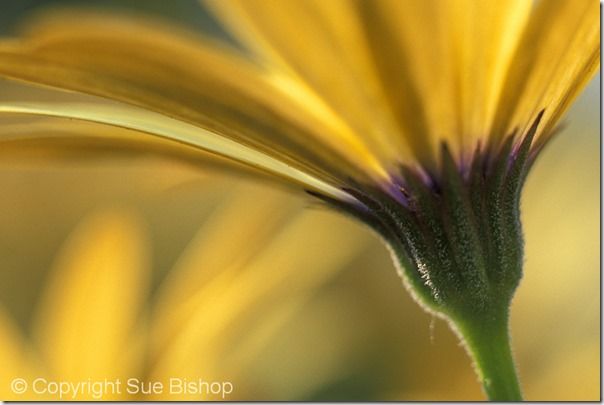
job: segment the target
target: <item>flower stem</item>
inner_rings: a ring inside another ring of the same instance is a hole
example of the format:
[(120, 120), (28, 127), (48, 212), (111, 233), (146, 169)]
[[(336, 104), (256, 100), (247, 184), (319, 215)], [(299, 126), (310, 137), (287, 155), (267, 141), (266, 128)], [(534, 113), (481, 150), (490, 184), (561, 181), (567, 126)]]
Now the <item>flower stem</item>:
[(494, 401), (522, 401), (522, 395), (513, 359), (508, 328), (508, 317), (507, 310), (499, 316), (486, 317), (481, 319), (457, 323), (466, 344), (467, 349), (474, 362), (480, 381), (489, 400)]

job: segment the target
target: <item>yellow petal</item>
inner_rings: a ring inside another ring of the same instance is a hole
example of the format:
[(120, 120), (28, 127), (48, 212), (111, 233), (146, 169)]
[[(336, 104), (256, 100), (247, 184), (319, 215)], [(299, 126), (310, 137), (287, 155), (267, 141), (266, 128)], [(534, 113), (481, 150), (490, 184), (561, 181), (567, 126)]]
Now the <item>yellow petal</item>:
[[(37, 315), (37, 336), (41, 353), (51, 376), (59, 380), (70, 381), (101, 380), (128, 377), (137, 374), (139, 365), (131, 356), (138, 348), (129, 346), (141, 312), (143, 300), (146, 298), (149, 266), (147, 248), (139, 222), (129, 214), (117, 212), (103, 212), (85, 220), (69, 238), (54, 267), (47, 287), (40, 302), (40, 309)], [(94, 398), (89, 394), (80, 398)]]
[(116, 17), (106, 18), (85, 14), (47, 15), (47, 17), (30, 26), (26, 40), (6, 42), (0, 47), (0, 74), (28, 81), (99, 95), (134, 104), (189, 122), (263, 151), (329, 176), (369, 173), (373, 176), (384, 176), (383, 170), (358, 137), (354, 136), (343, 122), (316, 103), (308, 101), (303, 88), (295, 80), (281, 79), (273, 72), (267, 71), (226, 49), (174, 28), (152, 23), (136, 23)]
[(363, 3), (368, 29), (376, 50), (376, 62), (382, 65), (383, 82), (390, 84), (392, 102), (396, 108), (406, 135), (409, 139), (424, 138), (422, 142), (415, 140), (414, 150), (421, 155), (426, 148), (433, 148), (441, 140), (449, 140), (455, 151), (462, 152), (464, 147), (472, 146), (475, 139), (485, 137), (488, 133), (504, 77), (530, 10), (531, 2), (522, 0), (498, 1), (430, 0), (420, 1), (377, 0)]
[[(292, 304), (294, 308), (306, 299), (311, 291), (343, 267), (358, 254), (364, 241), (363, 235), (352, 227), (343, 232), (329, 232), (329, 229), (349, 227), (340, 217), (323, 212), (305, 212), (283, 226), (281, 230), (273, 233), (274, 238), (265, 242), (265, 248), (243, 263), (233, 263), (223, 269), (205, 268), (203, 257), (185, 272), (208, 271), (215, 275), (205, 282), (199, 284), (192, 294), (177, 295), (179, 283), (174, 283), (174, 292), (165, 291), (165, 297), (173, 297), (178, 300), (159, 301), (158, 305), (182, 303), (177, 306), (183, 308), (187, 307), (191, 315), (186, 322), (172, 322), (173, 327), (177, 327), (168, 346), (161, 351), (155, 367), (157, 379), (175, 376), (215, 375), (227, 378), (237, 371), (237, 366), (224, 367), (232, 354), (236, 358), (250, 358), (244, 353), (238, 353), (237, 348), (242, 345), (254, 351), (270, 341), (270, 334), (258, 330), (259, 335), (254, 334), (259, 341), (249, 344), (245, 343), (248, 332), (257, 328), (273, 330), (293, 311), (275, 315), (271, 326), (260, 322), (275, 304), (286, 307)], [(156, 333), (167, 334), (160, 329), (167, 324), (162, 323), (157, 325)], [(203, 251), (209, 251), (202, 246)]]
[[(10, 316), (3, 306), (0, 306), (0, 358), (2, 361), (2, 367), (0, 367), (0, 397), (4, 400), (21, 400), (33, 397), (26, 392), (24, 393), (15, 392), (11, 387), (11, 383), (16, 379), (23, 379), (28, 383), (32, 381), (31, 377), (36, 375), (32, 371), (32, 366), (29, 362), (27, 352), (28, 346), (22, 334), (12, 320)], [(17, 390), (20, 387), (16, 386)]]
[(283, 162), (256, 150), (196, 126), (149, 111), (129, 106), (110, 103), (103, 104), (93, 103), (23, 102), (4, 102), (0, 101), (0, 112), (38, 115), (58, 117), (82, 120), (124, 128), (149, 134), (202, 149), (219, 155), (283, 177), (313, 189), (344, 200), (349, 199), (347, 195), (338, 189)]
[(591, 0), (550, 0), (537, 3), (523, 36), (523, 40), (513, 58), (514, 62), (507, 77), (494, 124), (494, 135), (499, 137), (517, 127), (524, 132), (541, 109), (545, 108), (545, 113), (537, 135), (548, 135), (572, 101), (599, 67), (600, 43), (599, 7), (598, 2)]
[(122, 158), (135, 159), (153, 156), (170, 159), (179, 163), (191, 165), (198, 170), (202, 169), (206, 172), (234, 172), (240, 177), (251, 176), (256, 179), (260, 178), (281, 187), (291, 189), (292, 184), (277, 176), (270, 176), (266, 173), (238, 163), (232, 159), (227, 159), (192, 146), (157, 137), (152, 137), (147, 134), (118, 127), (102, 125), (90, 122), (48, 118), (35, 119), (35, 117), (18, 115), (21, 119), (5, 116), (0, 121), (2, 132), (0, 139), (0, 155), (4, 161), (10, 161), (16, 164), (37, 162), (38, 163), (74, 161), (85, 161)]
[(476, 139), (485, 138), (490, 132), (493, 119), (500, 94), (503, 88), (505, 75), (514, 61), (513, 56), (529, 18), (532, 4), (523, 0), (490, 0), (484, 1), (460, 0), (451, 15), (455, 17), (454, 32), (458, 56), (456, 67), (459, 86), (459, 95), (462, 105), (460, 130), (467, 138), (467, 146), (473, 150)]
[(258, 54), (267, 68), (283, 72), (303, 82), (335, 112), (352, 127), (359, 136), (363, 137), (381, 161), (392, 162), (399, 158), (409, 157), (402, 149), (406, 143), (396, 135), (397, 125), (378, 77), (371, 50), (366, 38), (363, 25), (355, 3), (347, 0), (290, 0), (286, 1), (272, 0), (234, 0), (222, 1), (211, 0), (205, 2), (239, 37), (241, 41)]
[(281, 231), (285, 221), (291, 220), (292, 215), (298, 214), (303, 205), (300, 201), (265, 187), (260, 188), (253, 184), (241, 184), (234, 187), (205, 222), (202, 228), (164, 280), (158, 293), (158, 299), (161, 304), (157, 306), (154, 316), (155, 323), (159, 330), (156, 334), (157, 345), (165, 346), (167, 340), (173, 337), (168, 333), (172, 333), (193, 317), (196, 307), (194, 302), (188, 300), (220, 273), (235, 267), (242, 266), (269, 243), (275, 233)]
[[(454, 139), (458, 148), (488, 133), (504, 78), (516, 45), (529, 15), (531, 3), (523, 0), (495, 1), (417, 1), (379, 0), (363, 2), (343, 1), (269, 1), (207, 0), (208, 4), (239, 34), (241, 40), (273, 64), (296, 75), (320, 95), (364, 136), (380, 138), (374, 133), (385, 129), (388, 139), (405, 141), (412, 153), (411, 158), (429, 166), (433, 164), (435, 144), (441, 139)], [(410, 156), (391, 146), (395, 155), (385, 156), (391, 160), (409, 160)], [(391, 123), (393, 112), (399, 128)], [(388, 126), (379, 126), (384, 121), (388, 121)]]

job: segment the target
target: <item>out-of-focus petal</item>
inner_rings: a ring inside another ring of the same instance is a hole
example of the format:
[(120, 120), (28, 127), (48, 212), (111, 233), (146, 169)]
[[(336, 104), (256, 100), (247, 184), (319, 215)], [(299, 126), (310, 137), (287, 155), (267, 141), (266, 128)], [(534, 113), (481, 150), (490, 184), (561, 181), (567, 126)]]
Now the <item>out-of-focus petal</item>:
[[(148, 250), (139, 222), (129, 214), (114, 211), (98, 214), (85, 220), (70, 237), (56, 263), (41, 301), (36, 323), (36, 335), (43, 362), (50, 376), (61, 381), (84, 381), (89, 378), (97, 381), (135, 376), (140, 372), (140, 361), (136, 360), (137, 349), (131, 345), (136, 325), (141, 314), (143, 300), (146, 298), (149, 266)], [(88, 391), (80, 399), (94, 399)]]
[(294, 215), (298, 215), (303, 206), (298, 199), (287, 198), (279, 193), (267, 188), (262, 190), (262, 199), (257, 196), (258, 189), (254, 184), (237, 186), (216, 209), (204, 223), (202, 228), (188, 246), (162, 284), (158, 296), (161, 304), (157, 306), (154, 316), (154, 324), (157, 328), (154, 337), (158, 346), (165, 346), (175, 333), (194, 316), (198, 306), (193, 298), (198, 291), (221, 273), (242, 266), (266, 246)]
[(32, 377), (36, 375), (31, 369), (31, 365), (28, 354), (28, 346), (21, 332), (20, 332), (3, 306), (0, 306), (0, 358), (2, 362), (0, 369), (0, 397), (4, 400), (22, 400), (27, 391), (21, 393), (14, 390), (22, 387), (10, 385), (16, 379), (22, 379), (27, 383), (32, 382)]
[(0, 75), (107, 97), (134, 104), (188, 122), (276, 156), (285, 161), (295, 162), (330, 176), (349, 172), (366, 173), (376, 177), (385, 177), (383, 169), (358, 136), (353, 133), (344, 122), (313, 98), (300, 82), (263, 68), (224, 47), (190, 33), (156, 23), (142, 23), (116, 17), (104, 18), (88, 14), (68, 13), (46, 16), (30, 25), (22, 40), (6, 41), (0, 46)]
[[(281, 224), (278, 230), (273, 229), (273, 237), (265, 241), (265, 247), (242, 262), (235, 262), (220, 271), (205, 266), (205, 257), (211, 258), (213, 254), (201, 255), (178, 273), (163, 293), (163, 300), (158, 301), (159, 308), (169, 303), (172, 307), (186, 308), (187, 317), (168, 318), (164, 316), (154, 329), (155, 342), (162, 342), (153, 374), (156, 378), (208, 376), (219, 379), (231, 380), (239, 376), (246, 364), (230, 361), (231, 357), (248, 360), (270, 341), (271, 333), (278, 329), (307, 298), (315, 288), (342, 268), (359, 253), (365, 239), (353, 229), (340, 232), (317, 231), (348, 226), (341, 218), (324, 212), (316, 213), (307, 212)], [(210, 273), (211, 277), (199, 287), (187, 294), (178, 294), (184, 283), (189, 280), (193, 271)], [(202, 244), (190, 247), (204, 252), (225, 251), (225, 246), (216, 246), (208, 240), (201, 238)], [(276, 302), (284, 311), (271, 311)], [(246, 348), (248, 353), (238, 352), (237, 347)], [(170, 336), (169, 341), (165, 342), (165, 336)], [(240, 229), (236, 232), (250, 232)], [(207, 242), (214, 248), (206, 247)]]

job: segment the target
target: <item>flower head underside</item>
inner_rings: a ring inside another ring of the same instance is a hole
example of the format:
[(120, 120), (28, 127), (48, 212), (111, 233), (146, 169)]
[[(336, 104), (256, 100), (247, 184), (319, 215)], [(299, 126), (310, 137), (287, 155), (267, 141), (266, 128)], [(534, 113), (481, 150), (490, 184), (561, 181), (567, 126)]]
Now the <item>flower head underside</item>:
[[(0, 40), (0, 77), (28, 84), (26, 90), (0, 94), (0, 113), (12, 120), (15, 115), (51, 117), (50, 132), (28, 125), (7, 124), (0, 142), (25, 145), (55, 139), (61, 147), (111, 145), (137, 149), (169, 150), (186, 158), (220, 159), (293, 184), (372, 227), (388, 245), (407, 285), (416, 297), (427, 308), (449, 319), (467, 343), (489, 398), (520, 400), (520, 389), (514, 370), (507, 329), (508, 308), (522, 274), (523, 242), (519, 213), (520, 190), (534, 160), (554, 133), (569, 106), (600, 66), (599, 7), (595, 0), (447, 0), (208, 0), (201, 2), (224, 23), (240, 44), (236, 46), (155, 21), (72, 11), (47, 12), (25, 24), (19, 38)], [(121, 128), (109, 141), (98, 128), (107, 125)], [(54, 91), (51, 101), (40, 95), (43, 87)], [(73, 121), (88, 123), (74, 128)]]
[(38, 100), (3, 100), (0, 109), (6, 112), (29, 113), (88, 120), (127, 128), (196, 147), (281, 176), (328, 196), (347, 199), (341, 190), (353, 181), (374, 184), (390, 193), (395, 187), (401, 163), (432, 174), (438, 172), (439, 146), (445, 141), (460, 171), (466, 169), (477, 146), (487, 153), (495, 153), (512, 133), (512, 148), (516, 150), (540, 111), (545, 110), (530, 150), (533, 156), (546, 143), (563, 113), (599, 66), (598, 8), (595, 1), (454, 1), (445, 3), (434, 1), (216, 1), (203, 2), (226, 24), (249, 51), (244, 54), (224, 44), (156, 23), (70, 12), (47, 14), (30, 23), (19, 40), (4, 41), (0, 49), (0, 74), (6, 77), (97, 96), (119, 102), (111, 105), (78, 102), (46, 104)]

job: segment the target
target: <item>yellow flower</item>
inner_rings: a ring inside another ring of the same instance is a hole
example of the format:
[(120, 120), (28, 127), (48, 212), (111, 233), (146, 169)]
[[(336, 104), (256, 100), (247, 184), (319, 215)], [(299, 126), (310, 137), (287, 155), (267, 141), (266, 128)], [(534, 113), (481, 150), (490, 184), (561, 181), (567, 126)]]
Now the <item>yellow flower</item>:
[[(123, 128), (128, 134), (110, 140), (116, 144), (160, 148), (165, 145), (188, 156), (222, 157), (296, 185), (372, 227), (390, 247), (399, 272), (417, 301), (430, 311), (449, 320), (466, 344), (487, 393), (491, 399), (516, 400), (521, 398), (510, 349), (507, 325), (510, 302), (522, 275), (523, 247), (519, 213), (520, 190), (534, 160), (554, 133), (561, 117), (599, 67), (599, 8), (594, 0), (502, 1), (362, 0), (209, 0), (204, 2), (230, 29), (246, 50), (156, 22), (73, 12), (49, 13), (30, 23), (19, 38), (0, 42), (0, 76), (29, 83), (30, 87), (1, 97), (0, 112), (64, 118)], [(43, 137), (60, 136), (81, 145), (97, 146), (99, 130), (86, 131), (94, 142), (76, 140), (87, 133), (61, 130)], [(28, 126), (12, 126), (7, 139), (15, 145), (37, 138)], [(45, 101), (39, 86), (55, 88), (52, 101)]]
[[(247, 370), (271, 339), (304, 305), (316, 289), (355, 257), (361, 249), (364, 239), (359, 232), (350, 232), (344, 237), (335, 233), (318, 234), (311, 244), (305, 242), (310, 230), (326, 224), (342, 226), (341, 219), (325, 212), (319, 215), (300, 212), (300, 203), (269, 190), (260, 198), (250, 192), (258, 188), (239, 184), (211, 215), (156, 290), (152, 292), (151, 253), (145, 225), (138, 216), (124, 210), (103, 210), (84, 219), (70, 236), (59, 253), (37, 306), (30, 336), (25, 337), (4, 307), (0, 305), (0, 396), (6, 400), (110, 400), (159, 399), (168, 400), (231, 399), (246, 398), (252, 391)], [(298, 249), (302, 242), (312, 250), (331, 246), (335, 248), (333, 254), (309, 254)]]
[(541, 110), (546, 109), (534, 149), (544, 143), (562, 114), (599, 66), (599, 9), (595, 0), (508, 1), (278, 1), (208, 1), (207, 3), (251, 51), (246, 53), (180, 29), (146, 21), (72, 12), (48, 14), (29, 24), (18, 40), (5, 41), (0, 48), (0, 72), (3, 76), (109, 98), (125, 104), (109, 104), (2, 100), (1, 110), (82, 119), (138, 130), (216, 153), (277, 174), (331, 196), (346, 198), (338, 189), (350, 179), (383, 183), (391, 181), (400, 162), (432, 169), (439, 140), (446, 139), (460, 161), (468, 160), (478, 141), (495, 146), (514, 129), (523, 135)]

